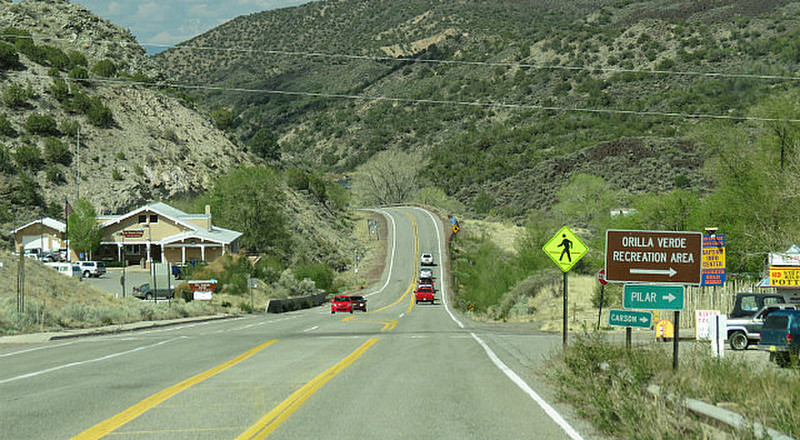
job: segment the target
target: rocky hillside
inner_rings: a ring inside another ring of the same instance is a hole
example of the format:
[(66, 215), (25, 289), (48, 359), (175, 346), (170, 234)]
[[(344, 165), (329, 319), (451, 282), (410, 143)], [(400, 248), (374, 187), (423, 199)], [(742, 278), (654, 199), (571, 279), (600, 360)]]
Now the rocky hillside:
[[(198, 193), (208, 188), (213, 178), (238, 163), (250, 163), (248, 156), (189, 103), (144, 83), (158, 78), (161, 74), (156, 64), (148, 58), (129, 31), (95, 16), (80, 6), (60, 0), (27, 0), (17, 3), (0, 0), (0, 28), (29, 34), (30, 46), (12, 45), (16, 40), (4, 34), (5, 47), (17, 47), (15, 64), (4, 70), (0, 80), (3, 99), (0, 115), (7, 127), (0, 136), (0, 142), (12, 167), (1, 174), (3, 199), (12, 200), (12, 193), (33, 188), (48, 203), (74, 199), (78, 193), (92, 202), (100, 213), (116, 213), (148, 200), (168, 199), (178, 195)], [(82, 108), (79, 98), (96, 102), (107, 109), (108, 120), (96, 121)], [(34, 197), (10, 207), (14, 221), (37, 207)], [(40, 151), (40, 160), (25, 160), (22, 166), (17, 159), (21, 151)], [(47, 55), (60, 52), (77, 58), (79, 62), (61, 66), (58, 57)], [(45, 127), (37, 127), (29, 121), (31, 117), (43, 119)], [(112, 74), (98, 70), (103, 65), (113, 65), (115, 70)], [(50, 152), (53, 145), (64, 152), (56, 159)], [(56, 83), (64, 84), (64, 91), (55, 91)], [(55, 77), (76, 78), (72, 81), (58, 81)], [(33, 183), (26, 181), (26, 176), (32, 176)]]
[[(635, 193), (685, 188), (704, 193), (710, 184), (701, 171), (706, 150), (685, 135), (703, 118), (744, 117), (764, 98), (777, 91), (796, 87), (796, 81), (764, 78), (760, 74), (791, 78), (797, 70), (800, 2), (781, 0), (750, 1), (684, 0), (668, 3), (649, 0), (625, 0), (521, 2), (512, 0), (418, 1), (339, 0), (318, 2), (240, 17), (155, 57), (169, 78), (201, 88), (193, 93), (204, 105), (229, 107), (237, 117), (236, 134), (246, 140), (265, 126), (275, 132), (283, 160), (338, 171), (350, 170), (386, 148), (413, 151), (429, 164), (419, 176), (424, 185), (437, 187), (464, 202), (475, 213), (500, 212), (516, 218), (555, 202), (555, 192), (576, 172), (592, 170), (619, 188)], [(227, 87), (240, 92), (225, 93)]]

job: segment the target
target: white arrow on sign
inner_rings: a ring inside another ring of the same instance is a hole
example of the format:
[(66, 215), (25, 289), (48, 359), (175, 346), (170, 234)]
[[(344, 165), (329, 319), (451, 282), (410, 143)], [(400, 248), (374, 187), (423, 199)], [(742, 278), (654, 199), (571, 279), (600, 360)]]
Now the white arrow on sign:
[(644, 317), (641, 317), (640, 320), (640, 322), (644, 323), (648, 321), (648, 319)]
[(678, 273), (672, 267), (667, 270), (649, 269), (639, 269), (631, 268), (630, 271), (631, 274), (659, 275), (667, 275), (671, 278)]
[(671, 302), (678, 298), (677, 297), (673, 295), (671, 293), (663, 297), (661, 297), (665, 299), (669, 302)]

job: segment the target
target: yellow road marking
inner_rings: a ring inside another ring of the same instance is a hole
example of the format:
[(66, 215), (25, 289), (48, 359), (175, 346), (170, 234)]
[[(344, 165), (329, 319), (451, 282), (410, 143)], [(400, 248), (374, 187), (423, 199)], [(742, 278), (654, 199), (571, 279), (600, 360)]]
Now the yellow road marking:
[(378, 338), (372, 338), (366, 342), (340, 362), (324, 372), (295, 392), (275, 408), (260, 419), (252, 426), (239, 436), (235, 440), (263, 440), (275, 430), (312, 395), (326, 383), (344, 369), (350, 365), (373, 345), (378, 341)]
[(389, 322), (382, 322), (385, 324), (381, 331), (389, 331), (393, 330), (396, 326), (398, 322), (397, 320), (393, 320)]
[(372, 313), (381, 311), (389, 308), (397, 304), (403, 300), (413, 288), (414, 284), (413, 283), (408, 286), (408, 287), (405, 292), (399, 299), (392, 303), (388, 305), (374, 311), (375, 312)]
[(170, 387), (149, 397), (108, 419), (86, 430), (72, 438), (72, 440), (84, 440), (101, 438), (138, 417), (145, 412), (151, 409), (175, 395), (247, 359), (277, 341), (272, 339), (246, 352), (227, 362)]

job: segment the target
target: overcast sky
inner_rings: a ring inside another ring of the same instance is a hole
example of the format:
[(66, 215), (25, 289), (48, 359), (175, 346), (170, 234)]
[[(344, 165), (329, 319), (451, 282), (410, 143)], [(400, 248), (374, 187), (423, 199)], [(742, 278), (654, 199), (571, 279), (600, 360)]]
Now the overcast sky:
[(266, 10), (294, 6), (308, 2), (311, 0), (219, 0), (215, 1), (203, 0), (70, 0), (71, 3), (82, 5), (97, 15), (129, 29), (137, 38), (140, 44), (147, 49), (148, 53), (155, 53), (166, 49), (165, 45), (170, 46), (192, 38), (236, 17)]

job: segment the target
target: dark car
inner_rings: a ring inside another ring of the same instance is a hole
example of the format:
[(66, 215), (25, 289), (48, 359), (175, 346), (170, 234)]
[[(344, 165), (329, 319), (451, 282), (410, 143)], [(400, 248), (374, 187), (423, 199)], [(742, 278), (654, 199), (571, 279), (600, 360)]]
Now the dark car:
[(133, 296), (140, 299), (151, 300), (155, 297), (155, 298), (170, 299), (174, 298), (174, 290), (170, 288), (161, 288), (153, 289), (148, 282), (133, 288)]
[(367, 300), (362, 296), (350, 296), (351, 302), (351, 306), (352, 310), (360, 310), (364, 312), (368, 311), (367, 310), (367, 304), (366, 306)]
[(758, 349), (770, 352), (770, 360), (774, 361), (780, 366), (784, 367), (797, 362), (800, 354), (800, 310), (778, 310), (771, 313), (766, 319), (761, 329), (761, 338), (758, 345)]

